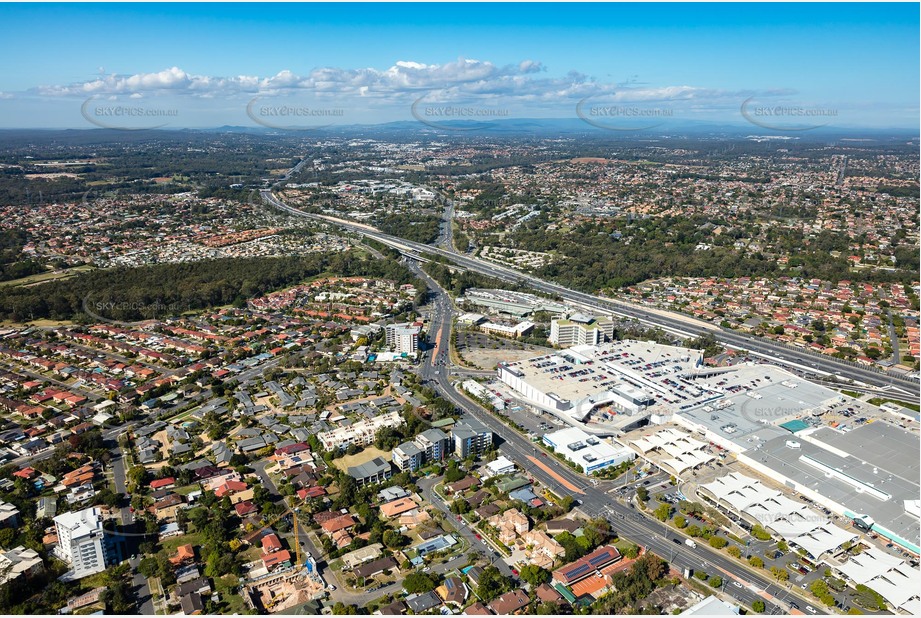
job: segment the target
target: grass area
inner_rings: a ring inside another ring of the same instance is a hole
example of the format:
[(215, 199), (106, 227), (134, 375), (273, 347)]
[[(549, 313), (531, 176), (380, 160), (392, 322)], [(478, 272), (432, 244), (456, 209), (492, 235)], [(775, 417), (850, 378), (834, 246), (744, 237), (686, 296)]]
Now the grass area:
[(106, 584), (106, 576), (105, 572), (101, 572), (85, 577), (80, 580), (80, 586), (82, 590), (91, 590), (98, 587), (104, 587)]
[(916, 412), (921, 411), (921, 407), (917, 404), (910, 403), (904, 402), (898, 400), (886, 398), (873, 398), (867, 401), (872, 405), (880, 406), (885, 403), (892, 403), (899, 406), (916, 411)]
[(843, 388), (840, 392), (845, 395), (849, 396), (853, 398), (858, 399), (863, 395), (861, 394), (853, 391), (843, 390)]
[(160, 544), (164, 551), (169, 555), (175, 554), (178, 547), (183, 545), (190, 544), (197, 546), (202, 545), (202, 537), (201, 533), (190, 533), (187, 534), (162, 540)]
[(247, 605), (239, 593), (234, 592), (239, 583), (237, 578), (232, 575), (224, 575), (226, 576), (214, 579), (214, 589), (219, 595), (222, 603), (226, 605), (226, 609), (221, 613), (235, 615), (249, 613)]
[(187, 496), (195, 491), (202, 489), (198, 484), (191, 484), (186, 486), (178, 488), (173, 490), (177, 495)]
[(187, 410), (179, 413), (173, 416), (163, 420), (168, 423), (172, 423), (179, 420), (182, 420), (190, 416), (194, 410), (202, 406), (195, 406)]
[(39, 319), (20, 323), (7, 320), (0, 321), (0, 325), (7, 327), (15, 327), (17, 328), (27, 326), (25, 325), (36, 327), (52, 327), (69, 326), (74, 324), (74, 322), (69, 320), (61, 320)]
[(93, 266), (84, 265), (64, 270), (53, 271), (31, 275), (26, 277), (0, 282), (0, 287), (9, 287), (42, 283), (50, 281), (69, 278), (81, 273), (93, 270)]
[[(240, 559), (244, 562), (252, 562), (260, 559), (262, 553), (261, 546), (253, 544), (245, 550), (239, 553)], [(256, 541), (255, 537), (253, 540)]]
[(340, 470), (344, 472), (350, 467), (360, 465), (368, 462), (377, 457), (381, 457), (386, 461), (390, 461), (392, 454), (372, 446), (368, 446), (362, 451), (354, 455), (341, 457), (332, 461), (332, 464)]

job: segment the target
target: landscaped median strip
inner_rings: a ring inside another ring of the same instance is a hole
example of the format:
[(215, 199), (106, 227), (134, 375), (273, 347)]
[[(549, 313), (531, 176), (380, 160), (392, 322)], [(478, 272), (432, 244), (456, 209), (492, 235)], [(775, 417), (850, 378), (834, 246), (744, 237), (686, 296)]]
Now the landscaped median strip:
[(531, 456), (527, 456), (528, 459), (556, 480), (562, 485), (571, 491), (583, 495), (586, 493), (576, 486), (568, 481), (563, 477), (537, 458)]

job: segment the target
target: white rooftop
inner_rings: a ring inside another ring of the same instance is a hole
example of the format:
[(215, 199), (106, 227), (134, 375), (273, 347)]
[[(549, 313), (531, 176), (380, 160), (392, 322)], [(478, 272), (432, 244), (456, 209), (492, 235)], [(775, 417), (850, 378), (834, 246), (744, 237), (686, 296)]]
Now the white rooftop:
[(59, 527), (64, 528), (70, 531), (73, 537), (78, 537), (96, 531), (102, 527), (100, 511), (96, 508), (89, 508), (79, 511), (73, 511), (60, 514), (54, 517), (54, 521)]
[(770, 529), (791, 543), (806, 550), (815, 558), (834, 551), (844, 543), (854, 539), (855, 534), (835, 525), (822, 514), (788, 498), (778, 491), (770, 488), (757, 480), (738, 473), (730, 473), (701, 486), (722, 502), (731, 506), (734, 510), (760, 522), (764, 527)]

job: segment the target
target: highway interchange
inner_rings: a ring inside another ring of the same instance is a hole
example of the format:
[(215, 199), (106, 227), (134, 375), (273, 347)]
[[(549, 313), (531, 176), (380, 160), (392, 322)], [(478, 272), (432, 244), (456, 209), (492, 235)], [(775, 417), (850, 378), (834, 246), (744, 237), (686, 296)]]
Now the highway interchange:
[(526, 284), (538, 291), (553, 295), (583, 307), (634, 319), (647, 325), (660, 327), (674, 334), (687, 337), (711, 334), (728, 347), (768, 357), (777, 361), (808, 369), (812, 368), (817, 375), (834, 376), (877, 388), (880, 394), (897, 395), (907, 401), (918, 401), (918, 382), (907, 377), (890, 372), (879, 371), (760, 338), (717, 327), (712, 324), (674, 313), (642, 307), (573, 290), (512, 269), (445, 249), (402, 239), (378, 231), (368, 226), (304, 212), (285, 204), (274, 195), (269, 188), (260, 192), (264, 201), (291, 214), (338, 226), (395, 248), (410, 257), (425, 260), (424, 254), (440, 256), (462, 268), (508, 282)]
[[(395, 248), (411, 259), (406, 262), (434, 293), (428, 335), (436, 347), (423, 359), (421, 378), (467, 415), (477, 419), (494, 432), (499, 452), (522, 466), (530, 476), (560, 495), (571, 494), (557, 479), (564, 479), (567, 485), (576, 487), (580, 510), (590, 516), (606, 517), (619, 536), (639, 543), (667, 560), (676, 569), (700, 570), (723, 577), (722, 591), (748, 607), (757, 599), (764, 600), (768, 614), (803, 613), (796, 608), (811, 605), (812, 613), (825, 613), (816, 601), (800, 596), (802, 592), (790, 584), (779, 584), (764, 572), (748, 568), (728, 556), (701, 544), (691, 547), (676, 539), (678, 535), (664, 524), (641, 513), (630, 502), (608, 495), (618, 485), (610, 481), (594, 481), (577, 474), (553, 458), (541, 458), (535, 446), (526, 438), (458, 392), (452, 383), (448, 349), (454, 312), (453, 304), (443, 289), (419, 267), (418, 262), (425, 261), (424, 253), (441, 255), (460, 267), (505, 281), (525, 283), (536, 289), (590, 309), (596, 309), (661, 327), (672, 333), (690, 337), (710, 332), (728, 346), (767, 356), (774, 360), (807, 368), (821, 366), (825, 373), (860, 382), (868, 389), (896, 390), (905, 394), (917, 394), (917, 386), (909, 378), (877, 372), (712, 326), (686, 317), (645, 309), (571, 290), (540, 279), (448, 250), (403, 240), (360, 225), (302, 212), (283, 203), (268, 189), (260, 192), (266, 202), (289, 213), (336, 225)], [(442, 231), (443, 240), (451, 233)]]

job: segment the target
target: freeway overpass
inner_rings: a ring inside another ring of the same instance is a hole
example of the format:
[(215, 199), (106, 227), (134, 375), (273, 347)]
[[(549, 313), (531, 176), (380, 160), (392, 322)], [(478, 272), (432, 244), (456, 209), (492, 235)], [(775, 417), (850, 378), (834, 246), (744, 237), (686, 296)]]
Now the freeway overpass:
[(405, 255), (418, 259), (425, 253), (439, 256), (460, 267), (507, 282), (523, 284), (587, 308), (637, 320), (645, 324), (662, 328), (674, 333), (689, 337), (711, 334), (727, 346), (767, 356), (777, 361), (821, 368), (831, 374), (869, 386), (882, 387), (912, 395), (918, 394), (918, 382), (894, 373), (856, 365), (794, 347), (718, 327), (691, 317), (605, 298), (567, 288), (509, 268), (439, 248), (385, 234), (369, 226), (322, 215), (306, 213), (283, 203), (269, 189), (260, 191), (262, 198), (271, 205), (294, 215), (336, 225), (393, 247)]

